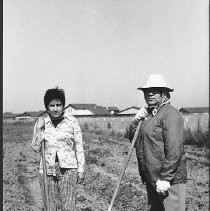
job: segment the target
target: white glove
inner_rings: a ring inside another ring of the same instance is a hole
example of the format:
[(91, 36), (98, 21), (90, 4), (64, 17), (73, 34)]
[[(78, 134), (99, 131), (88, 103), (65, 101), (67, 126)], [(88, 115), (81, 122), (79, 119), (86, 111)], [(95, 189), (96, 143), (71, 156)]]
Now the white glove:
[(143, 107), (140, 109), (139, 110), (136, 115), (135, 114), (134, 120), (139, 120), (146, 117), (148, 115), (147, 110), (145, 107)]
[(157, 183), (156, 181), (156, 191), (159, 193), (165, 192), (169, 190), (170, 186), (170, 183), (166, 181), (161, 180), (158, 179)]

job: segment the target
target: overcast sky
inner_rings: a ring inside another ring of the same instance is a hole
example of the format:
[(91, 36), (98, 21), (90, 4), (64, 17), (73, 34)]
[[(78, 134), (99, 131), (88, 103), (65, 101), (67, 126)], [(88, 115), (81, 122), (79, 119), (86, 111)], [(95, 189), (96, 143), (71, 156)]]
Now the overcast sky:
[(66, 94), (66, 103), (93, 103), (103, 106), (117, 106), (120, 110), (132, 106), (145, 106), (143, 95), (136, 88), (144, 84), (149, 74), (156, 73), (163, 74), (175, 90), (172, 94), (171, 104), (178, 107), (208, 106), (209, 98), (209, 19), (209, 0), (81, 0), (4, 0), (3, 10), (3, 110), (15, 113), (21, 113), (27, 111), (36, 111), (44, 109), (43, 97), (47, 89), (58, 86), (64, 89)]

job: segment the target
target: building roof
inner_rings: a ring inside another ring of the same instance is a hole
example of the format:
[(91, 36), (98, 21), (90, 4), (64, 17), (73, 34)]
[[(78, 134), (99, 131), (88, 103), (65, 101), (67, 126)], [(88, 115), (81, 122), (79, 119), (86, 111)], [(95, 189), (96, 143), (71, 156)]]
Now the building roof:
[(129, 107), (120, 111), (121, 112), (128, 110), (133, 109), (139, 110), (141, 108), (136, 106), (132, 106), (130, 107)]
[(3, 118), (13, 118), (17, 116), (19, 114), (14, 114), (11, 112), (7, 112), (3, 113)]
[(133, 107), (130, 107), (120, 111), (118, 114), (120, 115), (125, 114), (136, 114), (137, 112), (140, 108), (135, 106), (131, 106)]
[(70, 106), (77, 110), (90, 110), (93, 114), (98, 115), (110, 115), (110, 112), (105, 109), (107, 108), (102, 106), (98, 106), (95, 104), (70, 104), (64, 109), (66, 109)]
[(108, 107), (108, 111), (115, 111), (119, 112), (119, 109), (116, 107)]
[(45, 113), (47, 111), (37, 111), (39, 112), (33, 111), (28, 111), (30, 112), (25, 112), (21, 114), (16, 115), (16, 117), (21, 117), (25, 116), (34, 117), (38, 117)]
[(181, 108), (179, 111), (179, 112), (184, 113), (209, 113), (209, 107), (187, 107), (185, 108)]
[(99, 115), (110, 115), (110, 113), (107, 109), (106, 111), (106, 107), (101, 106), (97, 106), (91, 109), (91, 110), (94, 114)]
[(84, 109), (88, 109), (92, 108), (96, 106), (96, 104), (69, 104), (66, 108), (70, 106), (74, 108), (75, 109), (80, 109), (80, 110)]

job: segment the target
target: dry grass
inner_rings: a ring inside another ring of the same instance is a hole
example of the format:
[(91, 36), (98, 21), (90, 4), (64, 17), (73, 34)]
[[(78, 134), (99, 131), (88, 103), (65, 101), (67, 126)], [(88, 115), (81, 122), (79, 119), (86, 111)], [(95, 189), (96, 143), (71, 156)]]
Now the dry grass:
[[(92, 127), (98, 127), (104, 130), (108, 129), (112, 129), (115, 131), (125, 131), (126, 129), (132, 121), (133, 120), (133, 116), (114, 116), (112, 117), (86, 117), (78, 118), (79, 123), (82, 125), (87, 124)], [(207, 114), (192, 114), (190, 115), (182, 115), (182, 116), (184, 120), (184, 127), (186, 130), (190, 130), (192, 132), (198, 131), (198, 130), (202, 132), (207, 132), (209, 129), (209, 115)]]

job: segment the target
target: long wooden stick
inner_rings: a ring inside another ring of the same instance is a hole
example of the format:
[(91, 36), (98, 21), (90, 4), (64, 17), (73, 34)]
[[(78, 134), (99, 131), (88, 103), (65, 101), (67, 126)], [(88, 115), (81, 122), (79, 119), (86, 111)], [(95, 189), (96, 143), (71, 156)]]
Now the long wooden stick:
[(114, 201), (117, 195), (119, 187), (125, 172), (127, 166), (132, 153), (132, 151), (133, 149), (138, 136), (139, 131), (141, 126), (142, 121), (139, 121), (135, 134), (133, 139), (128, 153), (127, 158), (124, 164), (119, 180), (113, 196), (109, 207), (108, 210), (109, 211), (111, 211), (114, 203)]
[(42, 141), (42, 161), (43, 169), (44, 185), (44, 191), (45, 203), (45, 207), (46, 211), (50, 211), (49, 202), (48, 191), (47, 176), (46, 164), (45, 155), (45, 141)]

